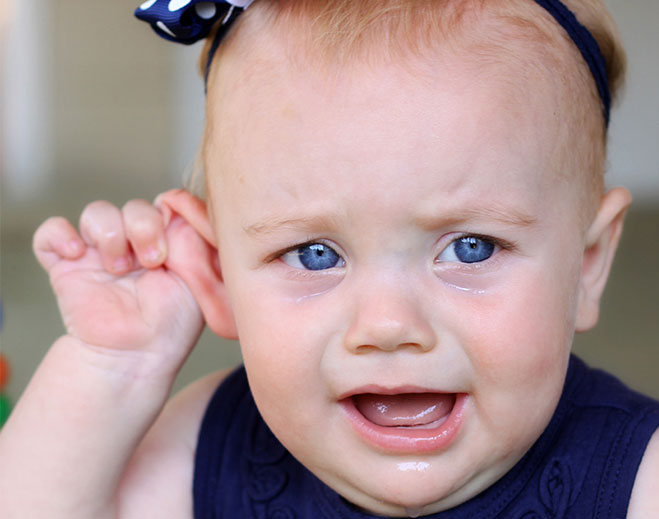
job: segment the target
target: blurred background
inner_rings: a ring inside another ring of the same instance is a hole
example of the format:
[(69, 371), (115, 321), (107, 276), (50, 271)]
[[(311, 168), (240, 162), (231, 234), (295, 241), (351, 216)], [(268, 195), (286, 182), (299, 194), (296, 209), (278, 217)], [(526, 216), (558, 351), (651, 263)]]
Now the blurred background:
[[(75, 222), (88, 201), (105, 199), (120, 205), (130, 198), (152, 199), (161, 191), (183, 185), (184, 173), (195, 158), (203, 123), (203, 86), (195, 67), (200, 45), (189, 47), (167, 44), (155, 36), (147, 26), (131, 17), (140, 0), (0, 0), (0, 117), (1, 216), (0, 239), (0, 293), (5, 311), (0, 338), (3, 352), (10, 360), (13, 372), (7, 392), (15, 402), (50, 344), (64, 331), (46, 278), (31, 254), (31, 237), (38, 224), (51, 215), (62, 215)], [(612, 118), (609, 184), (623, 184), (632, 191), (635, 201), (604, 300), (600, 325), (591, 332), (577, 337), (575, 350), (590, 363), (614, 372), (631, 386), (659, 398), (659, 56), (659, 2), (655, 0), (605, 0), (619, 24), (629, 55), (629, 78), (624, 99)], [(176, 389), (203, 374), (240, 362), (238, 344), (217, 339), (207, 331), (177, 380)]]

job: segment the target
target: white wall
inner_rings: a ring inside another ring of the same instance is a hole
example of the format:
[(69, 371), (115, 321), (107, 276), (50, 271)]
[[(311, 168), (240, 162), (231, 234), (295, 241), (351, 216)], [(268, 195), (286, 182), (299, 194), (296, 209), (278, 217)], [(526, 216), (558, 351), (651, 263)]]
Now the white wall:
[(204, 125), (204, 111), (205, 107), (204, 86), (203, 80), (197, 69), (197, 61), (201, 51), (201, 42), (191, 46), (175, 45), (173, 50), (175, 58), (172, 74), (173, 87), (172, 92), (173, 120), (175, 121), (174, 130), (175, 145), (173, 149), (176, 171), (185, 171), (191, 164), (197, 155)]
[(6, 26), (1, 48), (4, 52), (0, 64), (4, 63), (4, 72), (0, 79), (2, 126), (1, 162), (5, 195), (23, 199), (28, 197), (53, 174), (53, 152), (52, 89), (49, 49), (52, 36), (51, 27), (52, 14), (50, 0), (19, 0), (5, 6)]
[(619, 26), (628, 53), (629, 65), (628, 81), (620, 107), (613, 114), (610, 138), (611, 145), (609, 183), (624, 185), (631, 189), (635, 199), (635, 205), (659, 205), (659, 0), (606, 0)]

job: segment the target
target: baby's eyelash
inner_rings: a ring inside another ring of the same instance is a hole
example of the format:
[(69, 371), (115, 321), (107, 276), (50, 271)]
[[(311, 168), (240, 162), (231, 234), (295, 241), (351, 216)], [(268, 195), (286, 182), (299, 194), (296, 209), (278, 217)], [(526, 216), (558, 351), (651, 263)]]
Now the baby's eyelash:
[[(472, 238), (485, 241), (491, 243), (500, 250), (509, 251), (513, 252), (517, 249), (517, 245), (513, 242), (499, 238), (483, 234), (465, 232), (458, 235), (442, 248), (443, 251), (454, 243), (467, 238)], [(310, 237), (304, 241), (279, 250), (266, 256), (263, 260), (264, 263), (270, 263), (274, 261), (279, 260), (287, 254), (291, 252), (299, 250), (314, 244), (321, 244), (333, 247), (324, 240)]]
[(502, 251), (509, 252), (514, 246), (513, 244), (504, 240), (480, 234), (468, 233), (463, 233), (457, 236), (450, 234), (451, 241), (443, 245), (441, 249), (434, 258), (435, 264), (457, 265), (472, 268), (491, 264), (499, 258)]
[(285, 255), (291, 252), (310, 245), (318, 243), (325, 244), (325, 240), (319, 239), (308, 238), (303, 242), (295, 244), (279, 250), (266, 256), (263, 261), (265, 263), (270, 263), (279, 259)]
[(512, 242), (491, 236), (474, 233), (462, 233), (452, 240), (449, 244), (453, 243), (462, 239), (469, 238), (474, 238), (480, 240), (486, 241), (491, 243), (503, 250), (511, 251), (515, 251), (517, 249), (517, 245)]

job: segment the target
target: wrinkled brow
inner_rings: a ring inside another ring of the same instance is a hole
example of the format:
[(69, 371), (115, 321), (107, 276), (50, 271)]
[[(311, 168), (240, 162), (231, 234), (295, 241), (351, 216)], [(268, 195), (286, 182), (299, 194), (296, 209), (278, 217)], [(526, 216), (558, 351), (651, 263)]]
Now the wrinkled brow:
[(305, 230), (307, 231), (311, 229), (320, 231), (323, 230), (335, 229), (339, 227), (338, 219), (330, 216), (320, 215), (314, 216), (270, 218), (266, 220), (252, 224), (243, 226), (243, 231), (247, 234), (254, 237), (266, 235), (282, 230)]
[(495, 221), (507, 226), (518, 227), (529, 227), (534, 226), (537, 222), (537, 218), (520, 210), (501, 206), (492, 205), (490, 206), (478, 206), (463, 208), (449, 215), (443, 215), (439, 214), (435, 215), (423, 216), (417, 219), (417, 222), (420, 227), (426, 229), (435, 229), (444, 225), (463, 223), (475, 220), (480, 221)]
[[(418, 217), (415, 221), (420, 228), (431, 230), (450, 225), (454, 225), (476, 220), (480, 222), (492, 220), (507, 226), (518, 227), (532, 227), (538, 222), (536, 217), (516, 209), (495, 206), (483, 207), (466, 208), (447, 214), (436, 214)], [(337, 217), (322, 215), (313, 215), (313, 216), (269, 218), (265, 220), (248, 225), (243, 226), (243, 230), (248, 236), (257, 237), (266, 235), (283, 230), (325, 231), (340, 228), (340, 221)]]

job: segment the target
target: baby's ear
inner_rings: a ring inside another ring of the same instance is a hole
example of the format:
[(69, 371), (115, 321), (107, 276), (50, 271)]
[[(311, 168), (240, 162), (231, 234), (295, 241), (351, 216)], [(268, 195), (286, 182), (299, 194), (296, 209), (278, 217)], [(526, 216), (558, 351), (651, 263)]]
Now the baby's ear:
[(595, 219), (587, 231), (583, 261), (581, 273), (579, 298), (576, 322), (576, 332), (586, 331), (594, 327), (598, 320), (600, 300), (609, 275), (610, 270), (622, 231), (625, 214), (631, 202), (631, 194), (624, 188), (618, 187), (610, 190), (603, 196)]
[(167, 225), (168, 257), (165, 266), (175, 272), (186, 284), (199, 305), (207, 324), (217, 335), (229, 339), (237, 339), (237, 332), (231, 307), (221, 271), (215, 234), (209, 219), (206, 204), (199, 198), (184, 190), (178, 189), (161, 194), (156, 200), (155, 204), (162, 212)]

